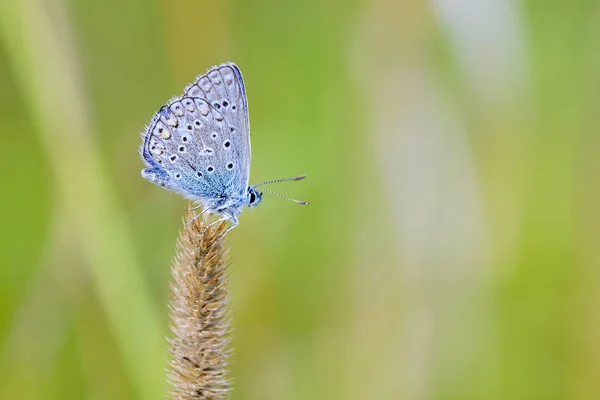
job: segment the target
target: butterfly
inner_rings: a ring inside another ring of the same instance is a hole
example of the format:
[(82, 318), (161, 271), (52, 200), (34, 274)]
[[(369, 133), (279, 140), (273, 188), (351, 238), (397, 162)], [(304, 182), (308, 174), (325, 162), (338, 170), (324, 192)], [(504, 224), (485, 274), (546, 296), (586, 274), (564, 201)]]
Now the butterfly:
[(192, 221), (207, 211), (222, 216), (212, 224), (227, 220), (232, 223), (228, 231), (239, 224), (238, 218), (245, 207), (255, 207), (261, 203), (263, 192), (269, 192), (300, 204), (310, 204), (304, 201), (292, 199), (268, 190), (257, 190), (259, 186), (277, 182), (302, 180), (306, 175), (268, 181), (253, 186), (249, 185), (251, 157), (250, 128), (247, 98), (244, 82), (240, 69), (234, 63), (226, 63), (213, 68), (186, 87), (182, 96), (173, 98), (156, 113), (143, 134), (143, 143), (140, 151), (146, 167), (141, 172), (142, 177), (157, 185), (176, 192), (201, 204), (193, 209), (204, 208)]

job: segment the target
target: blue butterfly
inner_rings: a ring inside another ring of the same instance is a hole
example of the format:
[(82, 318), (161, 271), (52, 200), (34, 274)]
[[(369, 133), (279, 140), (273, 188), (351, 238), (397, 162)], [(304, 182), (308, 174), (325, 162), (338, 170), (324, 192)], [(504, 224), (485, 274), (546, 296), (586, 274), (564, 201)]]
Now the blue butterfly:
[[(186, 87), (183, 96), (172, 99), (155, 114), (145, 132), (141, 153), (147, 168), (142, 170), (142, 177), (155, 184), (181, 194), (185, 197), (200, 203), (195, 209), (205, 207), (194, 219), (206, 212), (212, 212), (223, 217), (210, 225), (229, 219), (232, 223), (228, 231), (238, 225), (238, 218), (245, 206), (254, 207), (261, 203), (263, 192), (256, 187), (271, 183), (304, 179), (306, 175), (269, 181), (253, 186), (249, 186), (251, 155), (249, 113), (244, 82), (239, 68), (234, 63), (227, 63), (213, 68)], [(271, 191), (262, 190), (302, 204), (309, 202), (292, 199)]]

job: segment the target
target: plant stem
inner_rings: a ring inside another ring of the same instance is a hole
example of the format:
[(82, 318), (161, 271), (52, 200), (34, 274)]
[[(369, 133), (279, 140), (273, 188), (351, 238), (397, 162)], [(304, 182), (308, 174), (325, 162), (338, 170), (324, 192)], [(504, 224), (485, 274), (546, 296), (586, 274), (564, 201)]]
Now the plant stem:
[(189, 212), (185, 226), (180, 235), (177, 245), (177, 254), (172, 265), (171, 299), (170, 304), (171, 328), (173, 336), (170, 340), (171, 348), (171, 356), (169, 372), (169, 380), (172, 386), (171, 394), (174, 399), (207, 399), (214, 400), (227, 398), (231, 390), (228, 362), (231, 353), (230, 344), (231, 320), (228, 308), (229, 294), (228, 290), (229, 282), (227, 271), (228, 261), (227, 248), (222, 237), (227, 227), (226, 221), (206, 228), (211, 219), (207, 216), (202, 217), (187, 225), (194, 217), (194, 212)]

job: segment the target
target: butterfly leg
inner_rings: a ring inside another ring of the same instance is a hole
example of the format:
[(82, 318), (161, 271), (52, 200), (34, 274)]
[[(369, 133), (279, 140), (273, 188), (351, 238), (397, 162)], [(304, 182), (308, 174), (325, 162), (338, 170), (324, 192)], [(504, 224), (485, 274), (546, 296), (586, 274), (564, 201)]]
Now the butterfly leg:
[(231, 215), (230, 219), (232, 223), (230, 227), (226, 230), (222, 236), (223, 237), (231, 230), (237, 226), (238, 226), (239, 222), (236, 216), (235, 215)]
[(230, 218), (226, 216), (224, 217), (219, 219), (213, 222), (212, 222), (205, 227), (203, 231), (203, 234), (205, 234), (208, 229), (212, 226), (214, 225), (230, 219)]
[[(191, 220), (187, 222), (185, 226), (186, 228), (195, 221), (206, 212), (210, 210), (211, 208), (209, 207), (207, 207), (199, 213), (194, 216)], [(192, 211), (197, 209), (201, 207), (199, 206), (191, 209), (188, 209), (188, 211)]]
[[(195, 207), (186, 209), (186, 211), (194, 211), (202, 207), (204, 204), (201, 203)], [(202, 214), (205, 210), (206, 212), (206, 209), (204, 210), (199, 214)]]
[(229, 220), (232, 222), (231, 226), (220, 236), (218, 240), (220, 240), (225, 237), (226, 234), (232, 229), (236, 227), (239, 223), (239, 222), (235, 214), (228, 210), (222, 210), (221, 212), (222, 218), (209, 224), (204, 230), (204, 233), (211, 226), (224, 221)]

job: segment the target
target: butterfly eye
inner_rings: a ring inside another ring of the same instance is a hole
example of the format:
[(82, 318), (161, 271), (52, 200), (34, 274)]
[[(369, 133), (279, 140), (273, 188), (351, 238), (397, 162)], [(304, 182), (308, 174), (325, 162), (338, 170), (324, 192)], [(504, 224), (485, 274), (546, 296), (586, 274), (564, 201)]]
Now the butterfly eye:
[(254, 192), (252, 192), (250, 193), (249, 204), (253, 204), (254, 203), (256, 199), (256, 194), (255, 196)]

